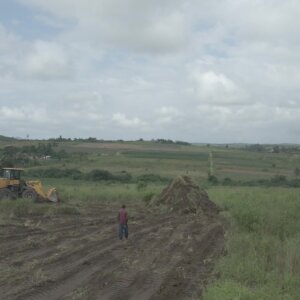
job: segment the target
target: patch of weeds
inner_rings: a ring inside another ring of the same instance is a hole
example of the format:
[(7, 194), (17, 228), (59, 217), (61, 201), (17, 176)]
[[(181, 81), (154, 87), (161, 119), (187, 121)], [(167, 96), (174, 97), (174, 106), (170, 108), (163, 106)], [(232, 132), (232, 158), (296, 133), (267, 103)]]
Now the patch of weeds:
[(13, 214), (17, 217), (24, 217), (28, 215), (29, 213), (30, 207), (28, 202), (22, 201), (16, 201), (13, 210)]
[(50, 281), (51, 281), (48, 275), (40, 268), (33, 273), (31, 280), (33, 285), (33, 286), (37, 287), (45, 284)]
[(143, 201), (148, 205), (152, 199), (155, 195), (155, 193), (151, 192), (148, 193), (143, 196)]
[(140, 191), (146, 189), (147, 185), (147, 182), (141, 180), (141, 181), (138, 182), (136, 186), (137, 190)]
[(70, 300), (80, 300), (87, 299), (89, 292), (90, 291), (86, 288), (79, 288), (77, 289), (73, 292), (71, 297)]
[(6, 281), (10, 279), (15, 277), (17, 274), (19, 269), (18, 266), (12, 266), (0, 264), (0, 280), (2, 281)]
[(41, 247), (41, 242), (37, 241), (36, 239), (32, 237), (28, 237), (26, 242), (26, 246), (29, 248), (33, 249)]
[(218, 282), (213, 285), (205, 294), (205, 300), (217, 300), (221, 299), (225, 300), (240, 299), (254, 299), (253, 297), (253, 293), (250, 291), (245, 287), (237, 283), (230, 281), (226, 281), (222, 282)]
[(54, 215), (80, 215), (80, 212), (78, 208), (73, 206), (59, 205), (57, 205), (51, 209), (51, 214)]

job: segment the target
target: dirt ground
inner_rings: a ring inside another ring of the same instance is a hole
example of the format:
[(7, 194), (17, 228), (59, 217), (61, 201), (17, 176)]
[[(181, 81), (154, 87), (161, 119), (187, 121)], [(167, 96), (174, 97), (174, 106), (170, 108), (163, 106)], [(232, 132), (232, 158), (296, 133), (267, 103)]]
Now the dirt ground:
[(215, 260), (224, 252), (224, 230), (223, 223), (219, 216), (208, 216), (165, 214), (160, 213), (152, 214), (146, 212), (143, 206), (128, 209), (130, 215), (128, 240), (119, 240), (117, 234), (116, 215), (119, 208), (115, 205), (94, 204), (84, 216), (64, 216), (45, 218), (20, 219), (13, 223), (0, 226), (0, 300), (46, 299), (44, 300), (106, 299), (201, 299), (202, 292), (211, 275)]

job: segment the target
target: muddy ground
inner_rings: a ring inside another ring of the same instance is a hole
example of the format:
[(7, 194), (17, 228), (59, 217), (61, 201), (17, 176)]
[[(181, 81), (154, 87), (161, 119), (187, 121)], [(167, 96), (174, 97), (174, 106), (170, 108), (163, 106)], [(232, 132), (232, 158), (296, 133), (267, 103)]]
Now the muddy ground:
[(201, 299), (202, 292), (212, 273), (214, 262), (222, 254), (224, 247), (224, 226), (219, 216), (206, 216), (166, 214), (160, 213), (153, 214), (147, 213), (143, 207), (128, 208), (130, 217), (129, 226), (129, 241), (119, 240), (117, 234), (116, 215), (119, 208), (114, 205), (94, 204), (85, 215), (76, 216), (36, 217), (20, 219), (5, 225), (0, 225), (0, 300), (46, 299), (44, 300), (106, 299)]

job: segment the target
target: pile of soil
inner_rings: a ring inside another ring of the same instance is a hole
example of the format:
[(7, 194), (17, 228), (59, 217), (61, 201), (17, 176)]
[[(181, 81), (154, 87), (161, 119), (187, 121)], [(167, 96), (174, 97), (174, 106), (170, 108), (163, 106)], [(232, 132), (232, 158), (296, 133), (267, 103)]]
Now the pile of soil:
[(151, 201), (151, 204), (158, 206), (163, 206), (167, 207), (170, 211), (174, 211), (180, 213), (202, 213), (207, 215), (216, 214), (219, 210), (215, 203), (210, 200), (208, 195), (206, 191), (194, 183), (190, 177), (186, 176), (179, 176), (172, 181), (162, 192)]

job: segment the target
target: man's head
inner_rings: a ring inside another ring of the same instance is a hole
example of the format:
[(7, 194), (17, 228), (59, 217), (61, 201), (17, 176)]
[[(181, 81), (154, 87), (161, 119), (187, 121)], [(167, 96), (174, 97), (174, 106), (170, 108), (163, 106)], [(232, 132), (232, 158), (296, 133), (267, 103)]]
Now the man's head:
[(126, 207), (126, 205), (122, 205), (122, 208), (125, 209)]

